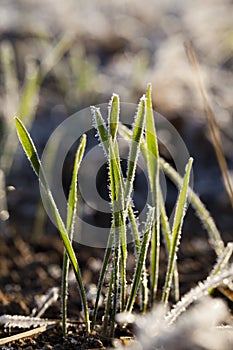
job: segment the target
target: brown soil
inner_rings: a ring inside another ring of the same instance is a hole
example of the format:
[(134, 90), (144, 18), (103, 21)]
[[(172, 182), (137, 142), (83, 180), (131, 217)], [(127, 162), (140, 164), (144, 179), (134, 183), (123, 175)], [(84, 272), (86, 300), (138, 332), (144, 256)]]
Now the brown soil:
[[(16, 230), (11, 228), (7, 238), (1, 237), (0, 302), (0, 314), (19, 315), (29, 316), (35, 306), (35, 298), (39, 295), (46, 294), (51, 287), (60, 287), (63, 246), (57, 234), (44, 235), (36, 242), (28, 235), (21, 236)], [(94, 333), (88, 336), (85, 335), (78, 292), (75, 282), (70, 284), (68, 317), (73, 323), (68, 330), (68, 337), (64, 339), (59, 325), (44, 332), (31, 337), (8, 343), (3, 349), (81, 349), (103, 349), (112, 345), (111, 341)], [(198, 237), (190, 239), (183, 239), (179, 256), (180, 285), (182, 294), (191, 288), (200, 280), (204, 279), (210, 270), (215, 258), (213, 251), (205, 238)], [(97, 283), (99, 263), (104, 250), (79, 246), (75, 246), (82, 270), (83, 279), (87, 289), (93, 283)], [(60, 320), (60, 301), (58, 300), (43, 314), (44, 318)], [(27, 330), (21, 329), (12, 329), (0, 327), (0, 338), (4, 338)], [(161, 264), (161, 286), (166, 264)], [(164, 259), (164, 253), (162, 249), (161, 258)], [(122, 340), (124, 340), (124, 334), (118, 334), (117, 336), (123, 335)], [(90, 307), (93, 307), (90, 300)]]

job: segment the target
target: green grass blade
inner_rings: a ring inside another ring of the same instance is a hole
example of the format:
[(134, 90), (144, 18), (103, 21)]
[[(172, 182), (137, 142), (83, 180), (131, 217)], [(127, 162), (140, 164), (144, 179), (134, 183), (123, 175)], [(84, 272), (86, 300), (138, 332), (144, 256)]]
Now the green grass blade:
[[(40, 179), (44, 186), (47, 187), (47, 183), (46, 183), (41, 164), (37, 151), (33, 142), (30, 136), (21, 120), (16, 117), (15, 118), (15, 122), (18, 135), (18, 137), (29, 160), (35, 172)], [(42, 176), (43, 174), (43, 178), (40, 178), (40, 172)]]
[[(169, 222), (167, 215), (163, 198), (161, 191), (160, 192), (160, 211), (161, 225), (167, 253), (168, 257), (169, 255), (171, 243), (171, 230)], [(173, 281), (174, 285), (174, 291), (175, 301), (178, 301), (180, 297), (179, 288), (179, 276), (178, 271), (177, 262), (175, 262), (174, 271)]]
[[(114, 227), (113, 222), (110, 231), (110, 233), (102, 265), (98, 282), (96, 300), (93, 315), (91, 329), (93, 330), (95, 326), (98, 309), (99, 300), (101, 293), (101, 291), (106, 273), (110, 257), (112, 251), (112, 247), (114, 240)], [(94, 124), (95, 127), (98, 133), (99, 139), (102, 146), (105, 154), (108, 160), (109, 160), (109, 133), (107, 127), (101, 114), (100, 109), (95, 107), (91, 107), (91, 112), (93, 116)]]
[(92, 117), (93, 115), (94, 126), (98, 133), (100, 143), (102, 146), (105, 154), (108, 159), (109, 138), (109, 135), (106, 124), (101, 114), (100, 109), (93, 106), (91, 108)]
[(67, 216), (67, 224), (66, 222), (68, 232), (72, 232), (76, 214), (77, 196), (77, 177), (80, 165), (83, 158), (84, 153), (86, 145), (86, 135), (84, 134), (81, 139), (80, 144), (76, 153), (76, 157), (75, 158), (73, 171), (70, 190), (69, 193), (68, 201)]
[(142, 272), (148, 250), (151, 233), (151, 229), (154, 221), (154, 216), (155, 210), (154, 208), (150, 208), (148, 214), (145, 231), (142, 241), (141, 245), (140, 254), (139, 254), (136, 268), (131, 288), (130, 294), (125, 311), (130, 312), (131, 312), (134, 304), (139, 284), (140, 281), (142, 277)]
[(133, 187), (133, 183), (135, 176), (136, 168), (139, 154), (142, 137), (143, 135), (145, 119), (146, 113), (145, 114), (146, 101), (145, 96), (143, 96), (140, 101), (138, 106), (138, 110), (135, 117), (135, 120), (133, 128), (131, 144), (130, 148), (128, 161), (127, 168), (127, 177), (125, 189), (125, 197), (126, 209), (127, 209), (130, 201), (130, 197), (132, 192)]
[[(140, 237), (139, 233), (137, 220), (135, 217), (132, 207), (129, 204), (128, 209), (128, 217), (130, 221), (134, 242), (135, 256), (138, 257), (140, 253), (141, 245)], [(142, 272), (141, 293), (141, 310), (145, 313), (148, 305), (148, 297), (147, 278), (146, 268), (145, 263), (142, 268)]]
[(141, 244), (137, 221), (134, 214), (132, 207), (129, 204), (128, 211), (128, 216), (131, 224), (132, 234), (134, 239), (135, 251), (136, 254), (139, 254)]
[[(117, 144), (115, 142), (115, 145), (110, 137), (109, 148), (109, 171), (110, 191), (110, 195), (112, 207), (113, 215), (113, 224), (115, 231), (115, 245), (114, 254), (118, 254), (118, 246), (120, 247), (121, 255), (121, 303), (120, 307), (123, 308), (125, 304), (126, 296), (126, 267), (127, 251), (126, 230), (124, 214), (124, 186), (122, 182), (122, 172), (120, 166), (120, 162)], [(115, 297), (117, 297), (117, 292), (115, 289)], [(118, 256), (114, 258), (115, 263), (118, 257)], [(115, 270), (119, 267), (115, 265)], [(117, 276), (117, 272), (116, 270), (115, 276)]]
[[(211, 244), (215, 250), (216, 254), (219, 255), (223, 253), (224, 247), (224, 243), (214, 221), (209, 212), (196, 193), (189, 187), (188, 192), (188, 198), (197, 215), (204, 226), (209, 236), (209, 239)], [(165, 173), (179, 189), (182, 185), (183, 179), (174, 168), (161, 157), (159, 159), (160, 166)], [(119, 129), (120, 134), (127, 139), (130, 140), (132, 136), (132, 132), (129, 128), (124, 125), (120, 124)], [(141, 144), (141, 150), (145, 160), (147, 152), (144, 141), (143, 140)]]
[(86, 298), (85, 292), (80, 271), (78, 263), (71, 243), (66, 229), (64, 224), (61, 218), (55, 202), (51, 192), (48, 186), (42, 165), (39, 158), (34, 144), (29, 134), (21, 121), (17, 118), (15, 118), (16, 127), (19, 139), (28, 158), (33, 168), (38, 176), (44, 187), (45, 192), (47, 196), (48, 202), (52, 211), (52, 213), (56, 221), (59, 232), (68, 256), (70, 260), (79, 288), (80, 293), (84, 311), (84, 315), (88, 333), (89, 331), (89, 316)]
[[(106, 249), (103, 263), (99, 278), (97, 290), (97, 296), (94, 311), (92, 322), (92, 329), (94, 328), (97, 316), (98, 304), (102, 286), (107, 269), (107, 265), (109, 260), (112, 249), (112, 245), (115, 239), (114, 234), (119, 234), (119, 225), (115, 222), (119, 221), (118, 219), (119, 211), (123, 209), (124, 204), (123, 197), (124, 199), (122, 189), (120, 192), (121, 197), (120, 201), (117, 197), (119, 193), (118, 190), (118, 186), (123, 187), (122, 182), (120, 166), (120, 161), (119, 156), (118, 147), (116, 142), (111, 141), (111, 147), (109, 147), (110, 139), (111, 138), (110, 131), (110, 127), (108, 131), (105, 123), (100, 111), (99, 108), (91, 107), (91, 111), (94, 119), (94, 124), (99, 136), (100, 142), (108, 159), (109, 167), (110, 190), (110, 194), (113, 214), (113, 219), (112, 226), (110, 230), (110, 235), (108, 245)], [(113, 280), (116, 276), (118, 283), (115, 279), (112, 287), (117, 288), (117, 292), (114, 291), (117, 297), (118, 288), (117, 287), (117, 283), (119, 284), (119, 279), (116, 264), (115, 269), (113, 276)], [(109, 110), (109, 125), (111, 124), (110, 121), (111, 118), (117, 121), (116, 116), (118, 115), (115, 113), (111, 113), (111, 110)], [(114, 257), (116, 261), (120, 257), (119, 252), (115, 247), (114, 252)], [(125, 280), (124, 269), (120, 269), (123, 271), (123, 280)], [(125, 255), (123, 251), (124, 260), (123, 258), (123, 264), (125, 264)], [(117, 128), (113, 133), (114, 136), (117, 132)], [(116, 128), (118, 123), (114, 123)], [(119, 243), (120, 237), (118, 237), (118, 245)], [(115, 309), (117, 304), (115, 299)], [(123, 282), (123, 286), (125, 289), (125, 285)], [(113, 323), (112, 325), (114, 330)]]
[(167, 271), (165, 283), (162, 297), (162, 301), (166, 304), (168, 300), (170, 292), (172, 280), (176, 258), (176, 254), (180, 240), (183, 221), (184, 216), (186, 211), (186, 204), (188, 192), (188, 187), (189, 181), (193, 160), (191, 157), (187, 165), (182, 187), (179, 194), (177, 202), (173, 225), (172, 230), (171, 244), (169, 254), (169, 258)]
[(120, 107), (119, 96), (115, 94), (113, 94), (109, 104), (109, 117), (108, 119), (109, 123), (108, 128), (109, 126), (109, 133), (111, 136), (114, 143), (116, 140), (116, 136), (118, 128), (119, 120)]
[[(130, 206), (131, 197), (136, 170), (138, 158), (140, 150), (141, 142), (143, 135), (146, 114), (145, 112), (146, 102), (145, 95), (140, 100), (135, 118), (132, 134), (131, 144), (130, 146), (128, 162), (127, 167), (127, 177), (126, 181), (124, 194), (125, 198), (124, 219), (126, 221), (127, 212), (130, 217), (130, 219), (134, 236), (136, 245), (136, 249), (139, 253), (140, 246), (140, 242), (138, 232), (134, 215), (131, 205)], [(142, 296), (143, 294), (142, 300), (145, 301), (147, 292), (145, 287), (146, 285), (145, 282), (142, 286)], [(123, 267), (126, 268), (126, 266)]]
[[(125, 298), (124, 285), (126, 285), (126, 274), (125, 276), (127, 253), (126, 240), (125, 223), (127, 212), (130, 213), (133, 232), (135, 238), (139, 249), (140, 245), (140, 242), (133, 211), (130, 202), (130, 198), (133, 186), (133, 182), (135, 175), (137, 159), (139, 153), (145, 119), (145, 98), (142, 98), (139, 104), (138, 111), (136, 114), (131, 142), (130, 153), (128, 161), (127, 178), (126, 186), (124, 183), (123, 176), (121, 169), (119, 153), (117, 142), (113, 142), (113, 148), (117, 166), (119, 170), (118, 181), (121, 181), (121, 186), (125, 188), (124, 196), (125, 200), (123, 218), (118, 218), (123, 220), (122, 224), (124, 228), (121, 229), (121, 235), (122, 239), (121, 248), (121, 257), (122, 255), (121, 264), (121, 278), (123, 282), (121, 285), (122, 287), (122, 301), (121, 305), (123, 305)], [(94, 107), (92, 111), (100, 140), (108, 158), (108, 151), (109, 143), (108, 138), (112, 137), (115, 141), (119, 122), (119, 100), (117, 95), (113, 95), (110, 105), (108, 120), (109, 129), (108, 130), (99, 110)], [(114, 101), (116, 105), (112, 105)]]
[(152, 90), (151, 84), (148, 84), (146, 96), (147, 100), (146, 109), (146, 122), (145, 139), (147, 152), (146, 153), (147, 165), (152, 196), (152, 204), (155, 208), (155, 223), (152, 231), (151, 246), (151, 288), (150, 301), (151, 305), (153, 305), (155, 297), (157, 291), (159, 271), (159, 262), (160, 240), (160, 218), (159, 195), (159, 190), (160, 186), (159, 181), (159, 154), (157, 137), (155, 128), (153, 110), (152, 105), (151, 88)]
[[(125, 223), (126, 219), (126, 210), (124, 206), (124, 181), (123, 174), (121, 168), (119, 151), (118, 144), (116, 137), (118, 129), (119, 123), (119, 118), (120, 104), (119, 97), (115, 94), (113, 94), (109, 107), (108, 121), (108, 125), (109, 141), (110, 141), (109, 148), (109, 159), (110, 163), (113, 156), (115, 160), (115, 173), (113, 172), (112, 174), (114, 174), (113, 181), (116, 180), (119, 185), (119, 204), (120, 206), (119, 211), (117, 208), (117, 214), (113, 206), (114, 224), (115, 230), (119, 230), (118, 235), (120, 251), (119, 260), (121, 264), (121, 284), (120, 311), (123, 309), (126, 301), (126, 287), (127, 283), (126, 276), (127, 246), (126, 231), (126, 227)], [(113, 327), (114, 318), (115, 308), (113, 308), (112, 327)], [(115, 245), (114, 255), (118, 254), (117, 248)], [(111, 164), (109, 174), (111, 176)], [(117, 259), (115, 255), (115, 264)], [(110, 179), (110, 188), (111, 186), (111, 178)], [(111, 196), (113, 193), (111, 189)], [(115, 298), (114, 303), (115, 305)]]
[(160, 190), (160, 206), (161, 224), (162, 230), (165, 244), (168, 254), (170, 250), (171, 236), (171, 230), (165, 207), (165, 206), (162, 194)]
[(119, 166), (119, 161), (116, 157), (115, 146), (110, 138), (109, 147), (109, 169), (110, 191), (110, 196), (112, 205), (113, 213), (114, 214), (116, 214), (124, 209), (124, 190), (122, 182), (121, 171), (120, 167)]
[[(70, 189), (68, 198), (67, 215), (67, 219), (66, 228), (71, 242), (72, 242), (75, 222), (77, 201), (77, 177), (80, 164), (83, 158), (84, 153), (86, 144), (86, 135), (84, 134), (81, 139), (80, 144), (76, 153)], [(62, 323), (63, 335), (66, 336), (67, 324), (67, 305), (68, 285), (68, 281), (69, 261), (68, 256), (64, 248), (63, 258), (62, 279), (62, 301), (61, 299), (62, 307)]]
[[(221, 237), (221, 235), (215, 224), (215, 223), (209, 212), (201, 201), (197, 194), (189, 187), (188, 192), (188, 198), (192, 206), (195, 210), (198, 216), (206, 229), (208, 233), (210, 242), (214, 249), (217, 255), (221, 255), (224, 249), (224, 243)], [(160, 165), (163, 170), (168, 177), (175, 183), (179, 189), (182, 185), (183, 180), (181, 176), (177, 173), (175, 169), (171, 167), (169, 163), (168, 163), (162, 158), (160, 158)]]
[(146, 95), (147, 100), (146, 107), (146, 123), (145, 138), (147, 150), (147, 162), (149, 177), (150, 181), (154, 204), (156, 204), (158, 200), (158, 186), (159, 182), (158, 178), (159, 170), (159, 155), (158, 144), (154, 120), (151, 96), (151, 86), (149, 83)]
[[(116, 296), (117, 299), (119, 280), (119, 265), (118, 267), (116, 261), (118, 261), (118, 266), (120, 258), (119, 249), (120, 237), (113, 238), (113, 231), (115, 235), (119, 235), (119, 230), (122, 231), (119, 214), (124, 206), (124, 202), (122, 178), (118, 148), (116, 142), (110, 141), (111, 135), (115, 138), (117, 130), (119, 102), (117, 97), (113, 97), (112, 100), (111, 106), (115, 111), (109, 110), (109, 130), (107, 128), (100, 111), (99, 108), (91, 107), (91, 111), (93, 116), (95, 127), (97, 130), (100, 141), (108, 160), (109, 164), (110, 192), (113, 214), (113, 220), (108, 245), (105, 251), (105, 255), (98, 283), (97, 292), (97, 296), (94, 311), (92, 322), (92, 329), (94, 329), (97, 315), (99, 299), (111, 252), (112, 248), (113, 240), (118, 241), (118, 246), (114, 250), (114, 270), (114, 281), (113, 285)], [(126, 245), (124, 236), (123, 234), (121, 247)], [(115, 314), (116, 312), (117, 303), (115, 299), (113, 310), (115, 307)], [(123, 276), (123, 280), (125, 280), (124, 269), (122, 269)], [(125, 259), (125, 255), (123, 251), (124, 261)], [(123, 286), (125, 290), (125, 285), (123, 281)], [(112, 326), (113, 328), (114, 321), (112, 321)], [(113, 124), (111, 130), (110, 125)]]

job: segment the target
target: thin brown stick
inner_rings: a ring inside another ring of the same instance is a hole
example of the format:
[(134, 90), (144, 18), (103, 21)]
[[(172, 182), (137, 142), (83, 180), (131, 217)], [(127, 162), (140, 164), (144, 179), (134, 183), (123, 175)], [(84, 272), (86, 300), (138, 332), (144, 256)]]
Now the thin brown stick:
[(228, 167), (224, 156), (223, 151), (219, 130), (216, 121), (214, 113), (211, 107), (208, 99), (206, 90), (200, 71), (200, 66), (197, 59), (196, 54), (192, 45), (190, 42), (185, 43), (186, 52), (194, 71), (199, 91), (200, 91), (203, 103), (205, 115), (206, 116), (207, 124), (209, 128), (213, 144), (219, 165), (221, 170), (226, 191), (228, 195), (232, 207), (233, 209), (233, 191), (231, 181), (229, 175)]
[(40, 333), (47, 331), (49, 329), (53, 328), (58, 323), (55, 323), (51, 325), (44, 325), (28, 331), (25, 331), (15, 335), (3, 338), (0, 339), (0, 345), (3, 345), (17, 340), (33, 336)]

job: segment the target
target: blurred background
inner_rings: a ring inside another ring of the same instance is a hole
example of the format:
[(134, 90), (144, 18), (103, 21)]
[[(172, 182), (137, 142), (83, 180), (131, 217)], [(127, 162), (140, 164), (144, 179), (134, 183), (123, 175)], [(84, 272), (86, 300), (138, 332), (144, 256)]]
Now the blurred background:
[[(121, 101), (135, 103), (145, 91), (148, 82), (152, 82), (154, 109), (162, 114), (172, 122), (186, 143), (190, 154), (195, 158), (194, 171), (194, 187), (213, 215), (219, 227), (231, 236), (233, 221), (228, 199), (223, 186), (219, 169), (206, 124), (199, 92), (196, 86), (193, 72), (185, 52), (184, 41), (192, 41), (201, 65), (201, 70), (221, 134), (225, 154), (230, 170), (233, 169), (233, 100), (232, 96), (233, 76), (233, 1), (227, 0), (185, 0), (167, 0), (163, 1), (151, 0), (144, 2), (137, 0), (94, 0), (90, 1), (78, 0), (40, 0), (0, 0), (0, 140), (1, 144), (0, 165), (2, 177), (1, 223), (4, 231), (7, 222), (21, 223), (17, 226), (21, 231), (31, 229), (37, 232), (42, 230), (39, 222), (43, 222), (43, 208), (38, 207), (39, 198), (38, 183), (17, 141), (13, 120), (14, 115), (19, 116), (29, 128), (40, 154), (53, 130), (72, 113), (94, 104), (107, 103), (113, 92), (120, 94)], [(189, 225), (189, 230), (198, 230), (194, 219), (195, 224)], [(171, 189), (171, 202), (175, 198)]]

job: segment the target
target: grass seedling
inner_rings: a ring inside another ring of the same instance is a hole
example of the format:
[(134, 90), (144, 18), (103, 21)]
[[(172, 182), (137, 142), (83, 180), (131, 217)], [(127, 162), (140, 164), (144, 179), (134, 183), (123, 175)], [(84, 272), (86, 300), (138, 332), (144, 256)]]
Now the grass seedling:
[(151, 279), (150, 302), (151, 306), (153, 306), (157, 290), (159, 270), (159, 262), (160, 240), (160, 213), (159, 198), (160, 194), (159, 173), (159, 154), (157, 137), (155, 128), (153, 110), (152, 106), (151, 91), (151, 86), (149, 83), (146, 96), (147, 98), (146, 122), (145, 139), (146, 155), (147, 165), (149, 177), (150, 187), (152, 195), (152, 204), (155, 208), (156, 211), (155, 216), (155, 222), (153, 226), (152, 236), (151, 243)]
[[(176, 305), (173, 311), (167, 314), (166, 318), (170, 324), (175, 320), (185, 307), (191, 304), (195, 298), (204, 295), (220, 283), (232, 272), (229, 261), (233, 249), (232, 243), (225, 247), (220, 234), (212, 218), (199, 198), (189, 186), (189, 182), (193, 161), (191, 157), (186, 166), (185, 173), (183, 178), (160, 156), (151, 99), (151, 85), (149, 84), (145, 95), (140, 99), (131, 130), (120, 123), (120, 98), (114, 93), (110, 101), (107, 118), (103, 118), (99, 108), (91, 107), (92, 114), (99, 141), (103, 149), (108, 167), (108, 179), (110, 203), (112, 214), (112, 220), (107, 244), (98, 282), (96, 299), (91, 322), (91, 331), (95, 328), (98, 318), (99, 302), (104, 282), (108, 281), (102, 331), (113, 338), (116, 326), (116, 316), (118, 312), (124, 312), (131, 313), (139, 295), (141, 311), (145, 312), (159, 300), (167, 307), (170, 296), (171, 288), (174, 288), (175, 299), (179, 300), (179, 280), (177, 258), (184, 218), (189, 200), (208, 231), (210, 240), (218, 257), (217, 262), (209, 277), (206, 281), (184, 297)], [(84, 154), (86, 142), (86, 135), (82, 137), (76, 154), (68, 199), (67, 216), (66, 225), (62, 220), (47, 181), (45, 173), (32, 140), (22, 122), (16, 117), (16, 127), (20, 141), (29, 160), (44, 188), (50, 207), (55, 218), (64, 247), (63, 273), (62, 284), (62, 322), (63, 334), (66, 335), (67, 319), (67, 292), (68, 286), (67, 277), (70, 262), (76, 276), (82, 303), (87, 331), (90, 332), (89, 314), (85, 291), (79, 266), (72, 245), (72, 241), (77, 203), (77, 175)], [(151, 194), (151, 205), (148, 205), (146, 222), (142, 225), (134, 212), (133, 193), (136, 170), (140, 151), (144, 159), (147, 169)], [(160, 167), (179, 190), (173, 223), (170, 227), (160, 186), (159, 175)], [(168, 258), (166, 277), (161, 300), (158, 299), (157, 293), (159, 274), (159, 264), (161, 235), (163, 235)], [(129, 228), (133, 237), (135, 257), (135, 268), (132, 280), (127, 280), (126, 267), (128, 255), (128, 232)], [(129, 144), (128, 159), (126, 173), (122, 170), (120, 154), (119, 134), (125, 138)], [(146, 260), (150, 257), (150, 278), (147, 274)], [(109, 272), (109, 280), (107, 281), (107, 272)], [(147, 287), (150, 279), (150, 288)]]
[[(83, 157), (85, 149), (86, 141), (86, 135), (84, 134), (82, 138), (76, 154), (73, 171), (70, 189), (68, 198), (67, 215), (66, 229), (70, 240), (72, 242), (74, 230), (74, 226), (76, 217), (77, 205), (77, 178), (79, 167)], [(68, 279), (69, 263), (68, 256), (65, 248), (63, 256), (63, 262), (62, 285), (62, 321), (63, 335), (66, 336), (67, 322), (67, 305), (68, 283)]]
[[(21, 121), (17, 118), (15, 118), (16, 127), (19, 139), (30, 162), (43, 187), (45, 192), (51, 209), (55, 219), (56, 219), (57, 226), (67, 254), (71, 263), (79, 288), (84, 314), (85, 321), (88, 334), (90, 330), (89, 317), (86, 296), (80, 270), (77, 259), (72, 246), (69, 234), (72, 233), (73, 219), (76, 203), (76, 180), (72, 180), (71, 191), (70, 189), (68, 212), (67, 225), (71, 232), (68, 233), (62, 220), (51, 192), (44, 171), (34, 144), (29, 134)], [(74, 170), (74, 174), (77, 173), (78, 167), (84, 151), (86, 142), (86, 137), (84, 134), (78, 150)], [(66, 301), (66, 286), (63, 289), (63, 300), (62, 304), (65, 309)], [(63, 275), (65, 278), (65, 272), (67, 265), (66, 261), (64, 261), (64, 270)], [(66, 325), (64, 320), (64, 327), (63, 331), (65, 331)], [(64, 318), (67, 310), (64, 310)]]

